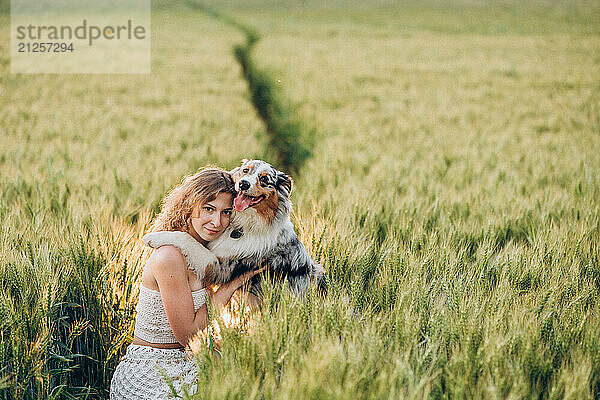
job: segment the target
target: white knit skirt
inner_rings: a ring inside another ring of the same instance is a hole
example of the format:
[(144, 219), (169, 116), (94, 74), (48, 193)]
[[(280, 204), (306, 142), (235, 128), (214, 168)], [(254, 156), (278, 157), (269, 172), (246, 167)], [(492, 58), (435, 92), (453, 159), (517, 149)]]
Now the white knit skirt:
[(116, 369), (112, 378), (110, 389), (110, 400), (129, 400), (146, 399), (159, 400), (175, 398), (165, 376), (169, 377), (176, 392), (181, 395), (185, 387), (190, 394), (195, 393), (198, 376), (196, 363), (192, 360), (191, 353), (181, 349), (161, 349), (139, 345), (129, 345), (124, 356)]

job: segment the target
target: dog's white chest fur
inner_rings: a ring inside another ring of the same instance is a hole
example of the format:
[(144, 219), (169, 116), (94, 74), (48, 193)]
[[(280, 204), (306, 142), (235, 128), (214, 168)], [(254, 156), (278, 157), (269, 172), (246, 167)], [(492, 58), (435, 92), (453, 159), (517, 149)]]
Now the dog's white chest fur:
[[(218, 238), (208, 244), (208, 248), (220, 259), (243, 258), (264, 255), (279, 242), (287, 239), (286, 232), (293, 232), (293, 226), (290, 220), (286, 219), (281, 221), (276, 221), (272, 224), (264, 224), (260, 217), (252, 215), (254, 210), (247, 210), (251, 212), (236, 215), (235, 223), (231, 226)], [(231, 237), (231, 233), (235, 230), (240, 228), (235, 227), (243, 227), (242, 236), (236, 239)]]

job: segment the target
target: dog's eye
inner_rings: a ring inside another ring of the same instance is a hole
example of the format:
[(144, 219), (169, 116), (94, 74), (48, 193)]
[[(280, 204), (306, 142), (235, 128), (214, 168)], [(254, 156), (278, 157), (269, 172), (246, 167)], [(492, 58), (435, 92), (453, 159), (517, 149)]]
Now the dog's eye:
[(271, 187), (273, 186), (269, 181), (269, 179), (265, 176), (261, 176), (259, 179), (262, 185)]
[(242, 173), (248, 173), (249, 171), (249, 169), (248, 168), (244, 168), (242, 171), (244, 172)]

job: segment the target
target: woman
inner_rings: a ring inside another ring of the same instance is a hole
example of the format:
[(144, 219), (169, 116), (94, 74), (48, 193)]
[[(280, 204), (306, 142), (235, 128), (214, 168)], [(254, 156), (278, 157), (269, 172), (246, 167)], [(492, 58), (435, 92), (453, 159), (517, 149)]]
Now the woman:
[[(181, 252), (173, 246), (163, 246), (153, 251), (145, 266), (142, 276), (133, 341), (127, 349), (126, 354), (117, 367), (111, 381), (110, 396), (111, 400), (130, 399), (165, 399), (170, 397), (171, 390), (163, 374), (170, 378), (175, 389), (179, 391), (184, 386), (190, 387), (196, 380), (197, 374), (195, 365), (185, 348), (191, 338), (208, 324), (206, 300), (207, 293), (194, 272), (189, 268)], [(220, 236), (229, 224), (232, 213), (232, 202), (235, 195), (234, 184), (228, 172), (214, 168), (207, 168), (187, 178), (167, 195), (163, 201), (162, 209), (152, 227), (152, 231), (185, 231), (204, 245)], [(227, 284), (221, 285), (215, 293), (210, 293), (210, 304), (218, 308), (225, 306), (238, 288), (262, 270), (254, 270)]]

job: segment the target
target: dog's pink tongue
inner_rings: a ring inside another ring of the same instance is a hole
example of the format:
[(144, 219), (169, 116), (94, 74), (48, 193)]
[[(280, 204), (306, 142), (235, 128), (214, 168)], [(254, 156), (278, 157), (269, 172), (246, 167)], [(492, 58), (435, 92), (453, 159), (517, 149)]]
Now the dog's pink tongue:
[(235, 199), (234, 202), (235, 209), (239, 212), (243, 211), (249, 207), (252, 199), (249, 197), (243, 194), (238, 194)]

